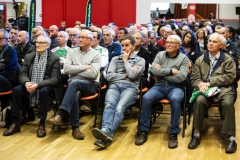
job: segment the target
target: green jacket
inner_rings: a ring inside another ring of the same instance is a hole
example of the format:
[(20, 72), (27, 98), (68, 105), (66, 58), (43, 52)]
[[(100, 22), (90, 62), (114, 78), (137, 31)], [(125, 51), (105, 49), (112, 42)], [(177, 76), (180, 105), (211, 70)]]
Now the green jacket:
[(197, 59), (193, 67), (191, 75), (191, 83), (194, 90), (194, 91), (198, 90), (198, 86), (200, 82), (209, 82), (211, 87), (217, 87), (221, 90), (219, 94), (213, 96), (213, 100), (215, 103), (219, 101), (222, 96), (226, 94), (233, 94), (233, 92), (231, 86), (233, 83), (236, 77), (236, 65), (233, 59), (228, 55), (220, 51), (220, 56), (218, 61), (214, 67), (211, 75), (209, 79), (210, 80), (207, 80), (210, 69), (210, 63), (209, 54), (207, 50), (204, 54)]

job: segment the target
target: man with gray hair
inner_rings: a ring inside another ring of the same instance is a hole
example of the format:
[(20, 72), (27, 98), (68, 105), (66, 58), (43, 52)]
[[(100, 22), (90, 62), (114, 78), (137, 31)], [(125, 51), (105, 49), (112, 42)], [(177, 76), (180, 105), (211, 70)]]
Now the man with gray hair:
[(145, 93), (142, 99), (142, 109), (140, 117), (140, 122), (139, 133), (137, 138), (135, 142), (136, 145), (142, 145), (147, 141), (149, 129), (149, 125), (151, 120), (151, 107), (155, 101), (158, 101), (167, 98), (171, 103), (171, 124), (169, 140), (168, 147), (172, 149), (178, 147), (178, 141), (177, 136), (180, 132), (179, 126), (180, 122), (181, 108), (182, 99), (184, 98), (184, 87), (188, 72), (188, 64), (189, 60), (188, 57), (181, 53), (180, 53), (179, 49), (182, 43), (180, 38), (176, 35), (169, 35), (166, 41), (166, 51), (159, 52), (156, 57), (150, 68), (151, 73), (155, 76), (155, 85), (149, 90)]
[(73, 49), (74, 48), (78, 48), (79, 46), (79, 37), (78, 39), (80, 32), (81, 31), (77, 28), (71, 28), (69, 32), (69, 36), (71, 43), (69, 47)]
[(103, 29), (103, 39), (104, 45), (101, 45), (104, 47), (108, 49), (109, 55), (109, 62), (111, 62), (111, 59), (116, 56), (120, 55), (122, 51), (122, 48), (120, 44), (118, 43), (113, 42), (114, 37), (115, 33), (115, 32), (112, 28), (108, 27), (107, 27)]
[(18, 62), (21, 67), (24, 60), (24, 57), (25, 55), (36, 51), (35, 47), (29, 43), (29, 33), (25, 31), (20, 31), (19, 33), (18, 31), (17, 38), (17, 44), (18, 42), (17, 46), (13, 47), (16, 49), (17, 53)]
[(12, 109), (11, 113), (12, 119), (12, 123), (8, 129), (3, 133), (3, 136), (9, 136), (21, 131), (20, 125), (21, 119), (21, 114), (20, 114), (22, 102), (26, 95), (30, 94), (30, 106), (34, 107), (35, 106), (39, 107), (38, 116), (40, 120), (37, 131), (37, 137), (41, 138), (46, 136), (45, 123), (47, 116), (47, 110), (49, 99), (49, 95), (53, 89), (53, 87), (57, 85), (59, 81), (60, 73), (60, 69), (59, 58), (54, 54), (47, 49), (50, 47), (51, 41), (49, 37), (45, 36), (38, 36), (36, 43), (36, 52), (30, 53), (25, 56), (23, 66), (19, 76), (19, 85), (13, 88), (12, 95)]
[(64, 70), (65, 74), (69, 74), (69, 83), (62, 102), (60, 106), (60, 109), (57, 115), (49, 120), (52, 124), (56, 125), (60, 125), (64, 124), (63, 119), (69, 116), (69, 123), (72, 127), (72, 135), (74, 139), (83, 140), (85, 136), (79, 129), (79, 98), (82, 96), (89, 96), (95, 94), (99, 85), (99, 75), (101, 64), (101, 55), (95, 49), (91, 48), (91, 45), (93, 38), (92, 32), (88, 30), (82, 30), (78, 36), (79, 40), (79, 45), (80, 47), (69, 50), (68, 54), (67, 54), (65, 63), (64, 64)]
[(232, 153), (236, 152), (237, 148), (236, 137), (235, 139), (236, 133), (235, 110), (234, 107), (234, 93), (231, 86), (236, 78), (236, 64), (232, 58), (227, 54), (226, 54), (220, 49), (226, 45), (226, 39), (221, 35), (217, 33), (210, 34), (208, 41), (208, 50), (201, 56), (197, 59), (193, 68), (191, 75), (191, 84), (195, 91), (199, 91), (205, 93), (211, 87), (217, 87), (221, 90), (219, 93), (211, 97), (207, 97), (202, 94), (198, 95), (194, 104), (194, 118), (193, 122), (194, 131), (192, 139), (188, 146), (189, 149), (195, 149), (200, 143), (200, 139), (201, 135), (200, 132), (202, 127), (205, 111), (209, 108), (211, 103), (218, 103), (220, 106), (224, 120), (223, 128), (222, 129), (222, 133), (229, 136), (229, 143), (225, 150), (226, 153)]

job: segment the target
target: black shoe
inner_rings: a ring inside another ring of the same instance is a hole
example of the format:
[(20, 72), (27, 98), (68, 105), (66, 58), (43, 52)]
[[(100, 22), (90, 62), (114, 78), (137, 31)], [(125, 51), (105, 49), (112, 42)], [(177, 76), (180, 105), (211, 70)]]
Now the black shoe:
[(178, 141), (177, 134), (170, 134), (168, 146), (170, 149), (173, 149), (178, 147)]
[(235, 140), (234, 140), (230, 141), (230, 142), (226, 148), (225, 151), (227, 153), (235, 153), (237, 149), (237, 144)]
[(200, 143), (200, 138), (195, 136), (194, 136), (191, 141), (188, 145), (189, 150), (190, 149), (193, 149), (197, 148), (197, 147)]
[(148, 136), (146, 132), (143, 132), (139, 133), (139, 134), (135, 142), (135, 145), (141, 145), (145, 143), (147, 141), (148, 137)]

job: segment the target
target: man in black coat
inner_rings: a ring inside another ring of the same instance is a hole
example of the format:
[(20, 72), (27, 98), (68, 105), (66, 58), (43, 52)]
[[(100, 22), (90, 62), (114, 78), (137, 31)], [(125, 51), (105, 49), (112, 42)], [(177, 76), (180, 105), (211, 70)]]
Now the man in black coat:
[(16, 49), (17, 53), (18, 62), (21, 67), (24, 61), (24, 56), (27, 54), (34, 52), (36, 52), (36, 50), (34, 46), (29, 43), (29, 33), (25, 31), (20, 31), (17, 36), (17, 44), (18, 42), (17, 46), (13, 47)]
[(20, 127), (20, 122), (21, 118), (20, 113), (22, 101), (26, 95), (30, 94), (30, 106), (39, 106), (38, 118), (39, 116), (40, 122), (37, 131), (37, 137), (41, 138), (46, 136), (45, 122), (47, 115), (47, 109), (49, 98), (49, 94), (53, 89), (59, 82), (60, 76), (60, 64), (59, 57), (53, 53), (47, 50), (51, 43), (50, 37), (43, 36), (39, 36), (36, 41), (36, 52), (30, 53), (25, 56), (23, 66), (19, 77), (19, 81), (20, 85), (16, 86), (13, 90), (12, 95), (12, 123), (8, 129), (2, 134), (5, 136), (9, 136), (15, 133), (20, 132), (21, 128)]
[(28, 32), (28, 24), (29, 18), (27, 16), (27, 9), (22, 9), (22, 15), (21, 16), (17, 18), (18, 28), (19, 26), (20, 30), (24, 30)]

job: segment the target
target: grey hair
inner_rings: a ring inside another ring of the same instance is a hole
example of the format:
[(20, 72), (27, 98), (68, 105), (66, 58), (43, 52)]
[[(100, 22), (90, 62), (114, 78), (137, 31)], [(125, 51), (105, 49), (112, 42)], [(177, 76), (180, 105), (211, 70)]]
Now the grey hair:
[(213, 33), (208, 37), (210, 38), (212, 36), (219, 36), (220, 39), (220, 43), (226, 45), (227, 44), (227, 40), (226, 39), (222, 34), (217, 33)]
[(157, 36), (157, 35), (156, 31), (149, 31), (150, 33), (150, 37), (152, 33), (153, 35), (154, 33), (154, 37), (156, 40)]
[(111, 28), (109, 27), (107, 27), (103, 29), (104, 30), (102, 31), (107, 30), (111, 33), (112, 36), (115, 35), (115, 31)]
[(168, 38), (171, 38), (177, 40), (180, 45), (182, 45), (182, 41), (180, 37), (177, 35), (169, 35)]
[(64, 31), (61, 31), (57, 33), (63, 33), (64, 37), (65, 35), (65, 40), (68, 40), (69, 38), (69, 34), (68, 33)]
[(51, 39), (47, 36), (41, 35), (37, 37), (37, 39), (41, 37), (45, 38), (45, 39), (50, 46), (51, 42)]
[(142, 36), (142, 40), (143, 42), (146, 38), (146, 37), (141, 31), (136, 31), (132, 33), (131, 36), (134, 34), (140, 34)]
[(93, 40), (93, 35), (91, 31), (84, 29), (83, 29), (79, 32), (82, 32), (87, 33), (88, 37), (92, 40)]
[(1, 31), (3, 33), (5, 38), (9, 38), (9, 34), (6, 30), (2, 29), (0, 29), (0, 33)]
[(18, 33), (23, 32), (26, 37), (29, 38), (29, 33), (26, 31), (23, 30)]
[(79, 33), (80, 35), (80, 30), (77, 28), (72, 28), (71, 27), (70, 32), (72, 31), (76, 31), (78, 35)]

